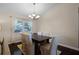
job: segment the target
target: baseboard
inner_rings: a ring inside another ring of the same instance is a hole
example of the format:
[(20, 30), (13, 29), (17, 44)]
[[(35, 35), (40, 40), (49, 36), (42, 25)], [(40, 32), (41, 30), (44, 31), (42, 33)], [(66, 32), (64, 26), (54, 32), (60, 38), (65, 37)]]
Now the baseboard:
[(77, 48), (72, 47), (67, 45), (61, 44), (59, 44), (58, 49), (59, 50), (63, 52), (60, 54), (65, 55), (79, 55), (79, 49)]
[(68, 45), (62, 44), (60, 44), (58, 45), (62, 46), (75, 50), (79, 51), (79, 48), (73, 47)]

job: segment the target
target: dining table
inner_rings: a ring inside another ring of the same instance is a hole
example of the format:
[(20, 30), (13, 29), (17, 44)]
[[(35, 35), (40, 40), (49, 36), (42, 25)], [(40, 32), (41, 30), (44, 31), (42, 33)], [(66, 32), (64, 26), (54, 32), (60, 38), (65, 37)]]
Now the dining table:
[(35, 55), (40, 55), (41, 54), (40, 47), (41, 45), (45, 43), (49, 43), (49, 39), (53, 38), (52, 37), (41, 35), (37, 35), (39, 34), (36, 33), (32, 34), (32, 39), (34, 46), (34, 48), (35, 52), (34, 50)]

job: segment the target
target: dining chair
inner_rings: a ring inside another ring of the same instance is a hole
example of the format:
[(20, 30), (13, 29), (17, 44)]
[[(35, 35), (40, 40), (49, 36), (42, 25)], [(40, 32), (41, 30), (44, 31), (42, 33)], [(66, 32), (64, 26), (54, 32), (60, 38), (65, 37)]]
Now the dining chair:
[(4, 43), (4, 37), (3, 39), (0, 43), (0, 55), (3, 55), (3, 51)]
[(27, 55), (31, 55), (35, 53), (34, 52), (32, 41), (31, 36), (26, 34), (22, 34), (22, 48), (23, 54)]
[[(54, 33), (49, 32), (48, 35), (50, 37), (54, 37), (53, 34)], [(52, 42), (52, 38), (50, 38), (49, 40), (50, 44)]]
[(58, 42), (59, 42), (57, 38), (55, 37), (53, 37), (51, 42), (47, 44), (43, 45), (40, 47), (41, 53), (43, 55), (56, 55), (57, 53)]
[(60, 37), (55, 37), (53, 43), (51, 43), (51, 47), (50, 52), (51, 55), (57, 55), (58, 46), (60, 42), (58, 41), (60, 41), (59, 38)]
[(45, 36), (49, 36), (49, 33), (45, 32), (42, 32), (42, 35)]
[(0, 45), (0, 56), (1, 54), (1, 43)]
[(42, 32), (37, 32), (38, 35), (42, 35)]

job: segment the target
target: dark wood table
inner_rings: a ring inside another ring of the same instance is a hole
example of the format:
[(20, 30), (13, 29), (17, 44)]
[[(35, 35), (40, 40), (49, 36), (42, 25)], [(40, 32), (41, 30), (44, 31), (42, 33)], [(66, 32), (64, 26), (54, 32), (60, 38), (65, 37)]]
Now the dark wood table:
[(33, 34), (32, 37), (33, 43), (34, 41), (35, 49), (35, 55), (40, 55), (41, 53), (40, 49), (40, 45), (45, 42), (49, 43), (49, 40), (51, 37), (41, 35), (35, 34)]

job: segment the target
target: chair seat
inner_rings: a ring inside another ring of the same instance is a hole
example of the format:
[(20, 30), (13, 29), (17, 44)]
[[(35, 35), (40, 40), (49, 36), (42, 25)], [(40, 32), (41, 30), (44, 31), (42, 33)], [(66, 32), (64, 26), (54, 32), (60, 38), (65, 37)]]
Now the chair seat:
[(51, 43), (43, 45), (40, 47), (45, 49), (48, 50), (49, 50), (51, 45), (49, 44)]
[(51, 44), (46, 44), (40, 47), (41, 53), (41, 54), (45, 55), (43, 54), (47, 55), (51, 54), (52, 55), (56, 55), (57, 53), (57, 49), (59, 42), (59, 37), (53, 37), (51, 42), (49, 43)]
[(47, 44), (45, 44), (40, 47), (41, 53), (42, 55), (46, 55), (50, 54), (50, 50), (51, 44), (49, 43)]

